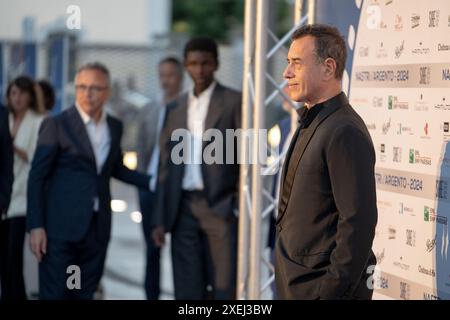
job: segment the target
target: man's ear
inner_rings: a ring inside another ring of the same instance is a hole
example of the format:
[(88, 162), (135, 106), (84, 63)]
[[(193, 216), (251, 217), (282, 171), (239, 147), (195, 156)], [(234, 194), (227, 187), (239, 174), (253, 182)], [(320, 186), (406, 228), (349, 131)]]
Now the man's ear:
[(323, 61), (324, 68), (324, 77), (326, 81), (335, 77), (336, 67), (337, 67), (336, 62), (333, 58), (328, 58)]

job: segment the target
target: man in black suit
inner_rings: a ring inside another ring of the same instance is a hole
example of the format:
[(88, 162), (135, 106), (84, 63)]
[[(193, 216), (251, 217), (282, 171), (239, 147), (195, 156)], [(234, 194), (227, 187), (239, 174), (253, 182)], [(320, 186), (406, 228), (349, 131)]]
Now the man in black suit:
[(41, 299), (92, 299), (102, 275), (111, 225), (111, 209), (110, 178), (113, 177), (145, 189), (149, 189), (149, 177), (126, 168), (122, 162), (122, 153), (120, 145), (123, 128), (121, 121), (106, 114), (104, 105), (110, 94), (110, 81), (109, 72), (106, 67), (98, 63), (91, 63), (80, 68), (75, 78), (76, 101), (74, 106), (59, 114), (45, 119), (41, 126), (37, 147), (29, 176), (27, 227), (30, 233), (30, 245), (39, 262), (39, 293)]
[(371, 299), (372, 289), (367, 282), (369, 265), (376, 265), (376, 259), (371, 249), (377, 220), (376, 195), (374, 174), (375, 154), (370, 136), (363, 121), (350, 105), (340, 86), (346, 59), (346, 48), (344, 40), (336, 29), (325, 25), (307, 25), (294, 32), (288, 55), (288, 65), (283, 75), (288, 81), (290, 98), (306, 104), (300, 111), (300, 125), (293, 137), (283, 169), (277, 226), (276, 255), (276, 278), (278, 294), (281, 299)]
[[(214, 139), (208, 139), (207, 133), (214, 129), (225, 139), (227, 129), (236, 129), (240, 127), (241, 105), (241, 94), (218, 83), (214, 78), (214, 74), (218, 67), (218, 50), (214, 40), (207, 38), (195, 38), (188, 42), (184, 51), (185, 68), (192, 79), (194, 87), (167, 107), (166, 119), (160, 140), (161, 155), (160, 160), (156, 226), (153, 233), (156, 244), (163, 245), (164, 231), (171, 231), (172, 256), (176, 299), (203, 299), (210, 297), (217, 299), (231, 299), (235, 297), (237, 219), (234, 212), (237, 202), (239, 166), (236, 160), (237, 147), (228, 150), (224, 139), (223, 150), (216, 150), (222, 157), (223, 163), (207, 161), (203, 156)], [(177, 157), (178, 138), (172, 136), (174, 130), (182, 128), (187, 135), (188, 145), (182, 152), (187, 161), (178, 162)], [(230, 165), (224, 161), (230, 157), (230, 151), (235, 153)], [(213, 291), (208, 297), (207, 286), (212, 285)]]
[(8, 113), (5, 107), (0, 104), (0, 221), (2, 220), (2, 216), (6, 213), (7, 208), (8, 208), (11, 196), (13, 180), (13, 147), (10, 133), (9, 128)]

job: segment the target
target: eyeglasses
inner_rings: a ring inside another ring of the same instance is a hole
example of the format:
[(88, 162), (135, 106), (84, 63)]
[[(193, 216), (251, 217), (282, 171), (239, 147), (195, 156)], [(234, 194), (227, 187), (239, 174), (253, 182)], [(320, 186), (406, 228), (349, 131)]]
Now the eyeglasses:
[(109, 87), (103, 86), (90, 86), (80, 85), (76, 85), (75, 88), (78, 91), (84, 93), (89, 91), (95, 94), (97, 94), (107, 89)]

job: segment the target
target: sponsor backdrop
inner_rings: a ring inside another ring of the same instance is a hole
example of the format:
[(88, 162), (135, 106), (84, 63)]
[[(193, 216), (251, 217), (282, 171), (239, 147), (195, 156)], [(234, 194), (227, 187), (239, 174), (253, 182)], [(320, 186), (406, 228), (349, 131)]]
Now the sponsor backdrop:
[[(377, 298), (410, 299), (450, 299), (450, 274), (448, 221), (450, 217), (450, 133), (450, 17), (450, 2), (446, 0), (377, 0), (354, 1), (339, 1), (340, 5), (350, 12), (358, 11), (359, 19), (358, 25), (340, 22), (335, 18), (318, 15), (317, 22), (328, 22), (337, 25), (346, 36), (349, 48), (349, 61), (343, 87), (349, 92), (351, 104), (363, 118), (371, 134), (377, 154), (376, 175), (379, 219), (373, 248), (378, 261), (373, 279)], [(318, 13), (322, 11), (332, 1), (318, 1)]]

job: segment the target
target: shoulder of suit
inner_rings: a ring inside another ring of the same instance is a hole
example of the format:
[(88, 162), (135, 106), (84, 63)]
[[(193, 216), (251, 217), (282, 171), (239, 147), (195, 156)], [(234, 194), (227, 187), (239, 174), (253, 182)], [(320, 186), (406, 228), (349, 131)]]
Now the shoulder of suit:
[(230, 95), (234, 97), (240, 98), (242, 95), (243, 94), (239, 91), (230, 87), (222, 85), (221, 83), (217, 83), (218, 88), (222, 89), (223, 90), (225, 94)]
[(167, 114), (175, 109), (176, 109), (183, 104), (183, 101), (188, 101), (188, 92), (183, 92), (179, 97), (174, 100), (170, 102), (166, 105)]
[(0, 116), (3, 116), (7, 114), (8, 112), (8, 110), (4, 106), (0, 104)]
[(356, 132), (356, 131), (364, 133), (367, 131), (365, 123), (355, 110), (350, 106), (351, 105), (342, 108), (329, 117), (330, 121), (326, 122), (333, 132), (337, 133), (352, 132)]
[[(118, 118), (114, 115), (110, 113), (107, 112), (107, 119), (109, 119), (113, 124), (118, 126), (123, 127), (123, 121)], [(105, 110), (104, 112), (106, 112)]]

